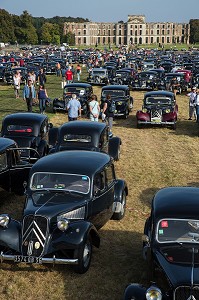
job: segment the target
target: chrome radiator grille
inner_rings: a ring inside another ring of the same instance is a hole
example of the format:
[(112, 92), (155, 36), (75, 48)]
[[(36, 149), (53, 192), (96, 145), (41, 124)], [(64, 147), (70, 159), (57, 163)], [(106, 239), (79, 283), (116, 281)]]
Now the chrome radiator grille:
[(44, 248), (46, 240), (46, 236), (48, 231), (48, 221), (45, 217), (39, 216), (29, 215), (24, 217), (23, 223), (22, 236), (22, 252), (24, 256), (31, 256), (38, 257), (42, 255)]
[(177, 288), (176, 289), (174, 293), (174, 300), (195, 300), (199, 299), (199, 286), (196, 286), (192, 288), (189, 286), (181, 286)]

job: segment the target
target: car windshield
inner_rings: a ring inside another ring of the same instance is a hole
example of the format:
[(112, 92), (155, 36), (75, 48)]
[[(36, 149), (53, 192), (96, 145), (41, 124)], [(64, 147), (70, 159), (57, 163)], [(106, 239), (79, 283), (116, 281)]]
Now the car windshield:
[(145, 73), (140, 73), (139, 75), (138, 73), (138, 77), (140, 77), (142, 79), (153, 79), (155, 76), (155, 74)]
[(64, 93), (65, 95), (69, 95), (76, 94), (78, 96), (82, 96), (86, 94), (86, 89), (85, 89), (81, 87), (65, 87), (64, 89)]
[(145, 104), (150, 105), (156, 104), (165, 105), (165, 104), (167, 105), (171, 105), (172, 101), (171, 98), (167, 97), (163, 97), (159, 96), (161, 97), (147, 97), (145, 100)]
[(10, 133), (15, 134), (13, 133), (24, 135), (24, 134), (29, 135), (31, 135), (33, 131), (33, 128), (30, 126), (23, 125), (19, 125), (15, 124), (16, 125), (8, 125), (7, 128), (7, 132)]
[(105, 90), (102, 92), (102, 96), (105, 97), (108, 95), (112, 95), (110, 96), (116, 98), (119, 97), (123, 97), (125, 96), (125, 92), (122, 90)]
[(84, 175), (77, 174), (59, 173), (55, 173), (37, 172), (32, 175), (30, 182), (30, 189), (33, 191), (48, 190), (52, 190), (59, 191), (57, 190), (75, 192), (83, 194), (88, 194), (90, 190), (90, 179), (88, 176)]
[(96, 76), (97, 75), (106, 75), (107, 73), (107, 71), (105, 70), (93, 70), (92, 73), (92, 75)]
[(185, 219), (163, 219), (159, 221), (157, 225), (156, 238), (159, 243), (177, 242), (180, 243), (199, 243), (199, 220)]
[(90, 143), (91, 141), (91, 136), (87, 135), (75, 134), (66, 134), (65, 136), (64, 134), (63, 141), (64, 142), (75, 142)]

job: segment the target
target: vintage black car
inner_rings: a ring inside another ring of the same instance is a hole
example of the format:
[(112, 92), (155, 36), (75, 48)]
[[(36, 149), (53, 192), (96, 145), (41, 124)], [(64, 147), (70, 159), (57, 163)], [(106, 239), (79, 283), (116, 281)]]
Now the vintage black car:
[(121, 70), (117, 70), (114, 77), (112, 78), (111, 83), (111, 84), (118, 85), (127, 85), (131, 86), (133, 80), (132, 71), (128, 69), (119, 69)]
[(140, 284), (130, 284), (127, 288), (125, 292), (124, 300), (143, 300), (147, 299), (170, 300), (193, 300), (199, 299), (199, 271), (198, 267), (199, 263), (199, 211), (198, 206), (199, 188), (193, 187), (171, 187), (162, 189), (156, 193), (152, 201), (150, 217), (146, 221), (144, 229), (143, 244), (143, 257), (148, 261), (148, 280), (152, 282), (151, 286), (147, 287)]
[(107, 95), (111, 95), (111, 99), (115, 102), (116, 109), (114, 113), (114, 116), (117, 117), (123, 117), (126, 119), (128, 116), (133, 107), (133, 98), (134, 97), (130, 96), (130, 89), (128, 85), (109, 85), (102, 87), (101, 94), (101, 108), (103, 108), (104, 103), (106, 99)]
[(132, 82), (132, 90), (155, 90), (157, 87), (159, 80), (157, 72), (153, 71), (144, 71), (137, 73), (137, 74)]
[(5, 75), (6, 67), (4, 66), (0, 66), (0, 81), (3, 82), (5, 81)]
[[(6, 116), (2, 121), (1, 136), (12, 139), (16, 142), (19, 147), (27, 148), (32, 148), (36, 149), (38, 153), (42, 156), (48, 154), (49, 148), (48, 133), (50, 128), (52, 128), (52, 124), (48, 120), (48, 116), (36, 113), (23, 112), (21, 113), (14, 113)], [(22, 158), (29, 157), (29, 150), (24, 149), (21, 153)], [(34, 160), (34, 157), (31, 158)]]
[(89, 111), (88, 108), (88, 100), (90, 99), (91, 95), (93, 92), (93, 88), (91, 84), (85, 83), (70, 83), (72, 84), (67, 84), (64, 86), (63, 95), (63, 99), (59, 99), (57, 98), (53, 100), (53, 112), (61, 111), (66, 112), (67, 110), (67, 105), (72, 96), (72, 94), (76, 94), (78, 100), (80, 101), (82, 113), (83, 115), (87, 115)]
[(89, 77), (87, 78), (87, 82), (92, 84), (99, 85), (104, 85), (108, 84), (109, 80), (109, 77), (107, 68), (93, 68), (91, 72), (89, 73)]
[(49, 137), (51, 141), (54, 141), (54, 147), (51, 148), (50, 153), (61, 151), (70, 150), (83, 150), (100, 152), (104, 152), (108, 154), (116, 160), (119, 160), (120, 155), (120, 151), (121, 139), (115, 136), (109, 138), (109, 129), (106, 123), (87, 121), (76, 121), (74, 122), (68, 122), (64, 124), (58, 128), (51, 128), (54, 130), (50, 132)]
[(15, 68), (10, 68), (6, 69), (5, 74), (5, 82), (8, 84), (13, 84), (13, 77), (16, 72), (19, 72), (21, 77), (21, 79), (20, 83), (24, 84), (26, 83), (27, 75), (27, 68), (25, 67), (13, 67)]
[[(171, 91), (173, 92), (175, 89), (179, 95), (180, 94), (188, 89), (188, 84), (185, 80), (185, 75), (182, 73), (176, 73), (172, 72), (174, 73), (166, 73), (165, 76), (164, 81), (165, 85), (165, 89), (169, 91)], [(175, 78), (177, 83), (178, 84), (172, 84), (172, 82)]]
[(20, 262), (33, 264), (35, 263), (44, 264), (69, 264), (73, 265), (76, 272), (81, 273), (85, 273), (89, 268), (91, 260), (93, 246), (100, 247), (100, 237), (98, 231), (107, 221), (111, 219), (120, 220), (124, 217), (126, 204), (126, 197), (128, 194), (128, 189), (125, 181), (116, 178), (113, 161), (110, 156), (104, 153), (85, 151), (63, 151), (42, 158), (35, 163), (30, 172), (29, 181), (26, 192), (26, 200), (21, 222), (14, 220), (7, 214), (0, 215), (0, 258), (1, 262), (6, 261)]
[(144, 125), (158, 125), (171, 126), (174, 130), (176, 129), (176, 125), (178, 112), (178, 106), (176, 103), (176, 101), (174, 93), (166, 91), (153, 91), (145, 93), (143, 103), (142, 109), (137, 111), (136, 115), (137, 123), (137, 128), (141, 128)]
[[(9, 192), (13, 192), (20, 195), (24, 194), (24, 188), (23, 184), (25, 180), (27, 181), (30, 169), (32, 165), (31, 163), (31, 159), (23, 161), (20, 154), (25, 148), (19, 148), (14, 140), (0, 137), (0, 187)], [(35, 161), (40, 158), (39, 153), (34, 149), (29, 149), (30, 154), (35, 157)]]

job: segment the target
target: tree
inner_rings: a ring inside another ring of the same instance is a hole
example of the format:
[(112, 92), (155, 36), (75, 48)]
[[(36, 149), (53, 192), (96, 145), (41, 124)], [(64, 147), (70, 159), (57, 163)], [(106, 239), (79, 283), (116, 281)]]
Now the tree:
[(44, 43), (51, 44), (49, 43), (56, 44), (60, 44), (60, 37), (59, 30), (59, 26), (58, 24), (54, 24), (46, 22), (47, 23), (44, 23), (41, 29), (41, 39), (42, 39)]
[(26, 11), (24, 11), (22, 15), (20, 17), (16, 16), (13, 19), (13, 20), (15, 27), (15, 32), (16, 38), (18, 42), (24, 44), (24, 43), (33, 44), (37, 44), (38, 42), (38, 38), (35, 27), (33, 26), (32, 19), (31, 15)]
[(191, 19), (189, 23), (190, 25), (190, 43), (195, 43), (199, 42), (199, 19)]
[(0, 41), (3, 42), (8, 43), (6, 42), (14, 43), (16, 39), (14, 31), (14, 27), (12, 17), (6, 10), (2, 9), (0, 9)]

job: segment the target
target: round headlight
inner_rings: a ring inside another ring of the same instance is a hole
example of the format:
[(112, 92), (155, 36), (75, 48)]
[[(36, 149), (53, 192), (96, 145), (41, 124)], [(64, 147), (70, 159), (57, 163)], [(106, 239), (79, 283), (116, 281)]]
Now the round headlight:
[(145, 108), (143, 108), (142, 111), (143, 113), (147, 113), (147, 109)]
[(60, 219), (57, 223), (57, 226), (59, 230), (63, 231), (63, 232), (67, 230), (69, 225), (69, 221), (67, 219), (63, 218), (64, 219)]
[(3, 228), (7, 227), (10, 221), (10, 219), (9, 215), (5, 214), (1, 214), (3, 215), (0, 215), (0, 226), (5, 227)]
[(161, 300), (162, 298), (162, 294), (160, 289), (154, 286), (152, 286), (147, 290), (146, 295), (146, 299), (149, 300)]

